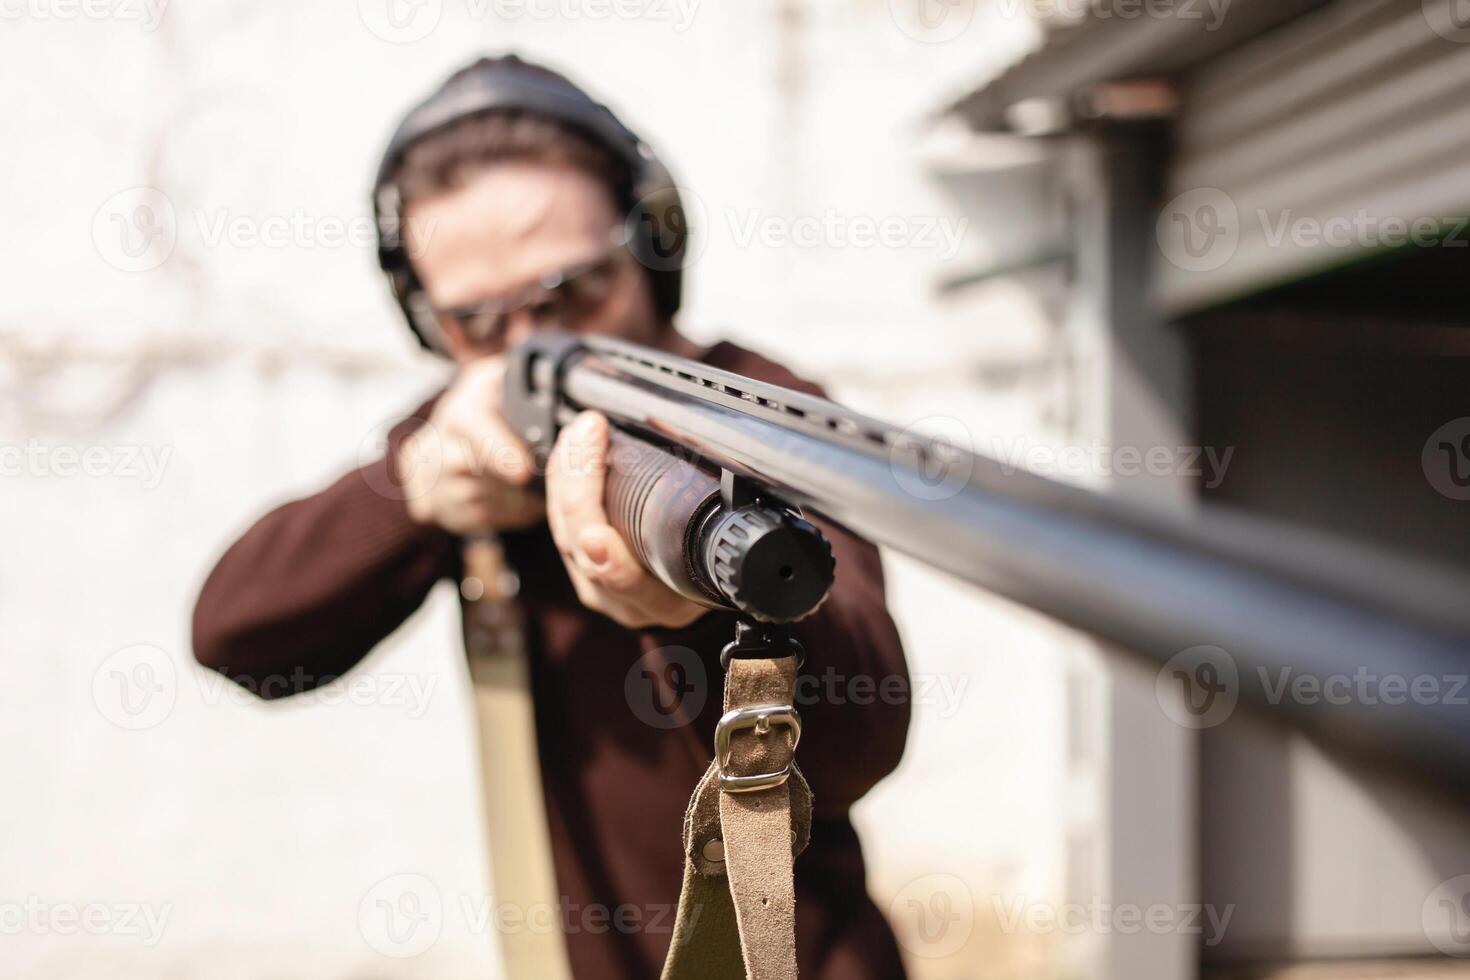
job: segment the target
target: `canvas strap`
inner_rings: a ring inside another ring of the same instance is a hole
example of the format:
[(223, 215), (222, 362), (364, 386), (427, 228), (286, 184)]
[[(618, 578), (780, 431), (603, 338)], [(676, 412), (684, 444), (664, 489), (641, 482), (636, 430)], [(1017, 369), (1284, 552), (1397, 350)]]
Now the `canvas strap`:
[(499, 541), (488, 537), (466, 541), (463, 550), (464, 576), (460, 587), (465, 600), (465, 642), (475, 698), (494, 905), (515, 911), (516, 929), (501, 929), (499, 936), (506, 977), (563, 980), (571, 977), (564, 939), (540, 772), (523, 612), (515, 597), (519, 586)]
[(793, 704), (798, 657), (788, 656), (730, 660), (725, 682), (724, 712), (716, 733), (716, 757), (697, 785), (686, 812), (683, 835), (685, 858), (682, 891), (662, 980), (794, 980), (796, 975), (793, 859), (809, 842), (812, 808), (811, 790), (793, 760), (801, 725)]

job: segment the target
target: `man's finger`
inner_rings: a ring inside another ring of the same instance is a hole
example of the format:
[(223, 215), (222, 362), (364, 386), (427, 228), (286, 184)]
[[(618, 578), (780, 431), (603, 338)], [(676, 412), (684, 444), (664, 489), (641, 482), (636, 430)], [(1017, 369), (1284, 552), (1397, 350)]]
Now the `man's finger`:
[(608, 427), (606, 419), (596, 412), (583, 412), (563, 431), (556, 442), (547, 476), (547, 503), (548, 519), (559, 548), (579, 562), (588, 560), (580, 545), (579, 537), (584, 527), (608, 524), (602, 500), (604, 488)]
[(649, 577), (616, 530), (607, 524), (591, 524), (583, 527), (579, 533), (577, 553), (587, 559), (587, 566), (582, 570), (594, 583), (619, 592), (626, 592), (633, 589)]
[(516, 486), (523, 486), (530, 480), (533, 472), (533, 461), (529, 448), (497, 413), (492, 411), (475, 411), (457, 420), (455, 443), (468, 471), (481, 475), (491, 476)]

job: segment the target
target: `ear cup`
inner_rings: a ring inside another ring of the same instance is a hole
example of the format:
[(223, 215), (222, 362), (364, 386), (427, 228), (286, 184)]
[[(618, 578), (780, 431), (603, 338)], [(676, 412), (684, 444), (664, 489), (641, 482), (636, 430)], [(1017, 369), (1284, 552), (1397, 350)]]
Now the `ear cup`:
[(687, 211), (675, 185), (664, 167), (654, 160), (647, 183), (638, 190), (638, 197), (628, 215), (628, 240), (635, 257), (650, 273), (656, 306), (662, 314), (671, 316), (681, 305), (682, 273), (692, 232)]
[(427, 136), (471, 116), (494, 111), (516, 111), (542, 116), (577, 130), (614, 152), (631, 170), (633, 201), (627, 212), (626, 231), (630, 250), (648, 271), (656, 309), (662, 316), (672, 317), (681, 306), (682, 274), (690, 231), (687, 214), (669, 172), (650, 149), (608, 109), (565, 77), (512, 55), (482, 59), (454, 74), (442, 87), (408, 113), (395, 132), (379, 166), (373, 197), (379, 244), (378, 260), (409, 326), (423, 347), (447, 355), (437, 323), (428, 308), (408, 255), (402, 232), (401, 196), (392, 180), (406, 148)]

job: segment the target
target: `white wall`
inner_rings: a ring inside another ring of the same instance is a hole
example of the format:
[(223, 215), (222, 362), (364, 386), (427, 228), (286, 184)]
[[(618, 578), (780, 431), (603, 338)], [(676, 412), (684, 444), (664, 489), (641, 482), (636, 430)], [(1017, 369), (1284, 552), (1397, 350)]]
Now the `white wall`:
[[(1031, 290), (1001, 282), (941, 302), (932, 286), (972, 254), (953, 248), (960, 216), (926, 178), (917, 144), (931, 110), (1030, 41), (1029, 24), (990, 11), (922, 33), (900, 1), (656, 3), (645, 20), (595, 16), (575, 3), (550, 20), (465, 0), (429, 0), (406, 10), (412, 42), (388, 43), (377, 3), (171, 4), (152, 30), (128, 16), (151, 8), (121, 1), (72, 18), (66, 0), (30, 0), (0, 24), (6, 234), (0, 241), (0, 445), (6, 452), (0, 576), (0, 910), (24, 910), (27, 924), (5, 931), (6, 976), (459, 977), (491, 970), (490, 942), (470, 916), (486, 888), (466, 694), (450, 596), (441, 594), (337, 691), (341, 703), (250, 703), (211, 681), (190, 660), (187, 619), (200, 581), (222, 548), (266, 506), (317, 487), (376, 447), (382, 424), (434, 386), (443, 371), (414, 352), (387, 301), (367, 242), (366, 186), (395, 115), (473, 52), (517, 47), (567, 69), (599, 90), (665, 153), (703, 217), (704, 246), (692, 269), (686, 329), (700, 338), (730, 336), (779, 356), (860, 408), (953, 433), (1046, 443), (1068, 438), (1068, 370)], [(1003, 928), (996, 909), (1058, 900), (1075, 782), (1065, 767), (1063, 684), (1080, 644), (1057, 627), (890, 555), (892, 599), (923, 694), (903, 768), (860, 806), (873, 892), (894, 917), (916, 966), (932, 976), (1046, 976), (1057, 970), (1059, 936)], [(410, 960), (374, 952), (373, 886), (401, 872), (426, 876), (443, 902), (438, 941)], [(172, 250), (133, 253), (147, 203)], [(915, 915), (940, 912), (948, 899), (957, 918), (926, 940)], [(66, 909), (85, 906), (112, 924), (69, 930)], [(68, 475), (66, 446), (85, 454), (94, 475)], [(865, 244), (864, 227), (898, 233), (897, 245)], [(250, 236), (285, 230), (285, 243), (263, 244)], [(142, 913), (168, 917), (154, 938)], [(819, 228), (816, 242), (784, 243)]]

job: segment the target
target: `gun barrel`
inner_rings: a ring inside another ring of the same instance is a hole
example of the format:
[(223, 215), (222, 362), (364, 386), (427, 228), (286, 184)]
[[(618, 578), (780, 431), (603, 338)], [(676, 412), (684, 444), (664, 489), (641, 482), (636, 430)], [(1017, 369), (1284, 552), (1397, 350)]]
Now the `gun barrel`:
[(578, 350), (529, 382), (564, 410), (597, 409), (626, 431), (647, 433), (867, 537), (1162, 664), (1195, 647), (1219, 647), (1231, 675), (1231, 694), (1346, 752), (1463, 784), (1470, 775), (1470, 714), (1452, 700), (1282, 698), (1282, 676), (1437, 678), (1446, 687), (1470, 670), (1470, 585), (1460, 573), (1203, 506), (1186, 515), (1154, 511), (1005, 468), (999, 463), (850, 412), (834, 403), (615, 340), (589, 337), (577, 340)]

